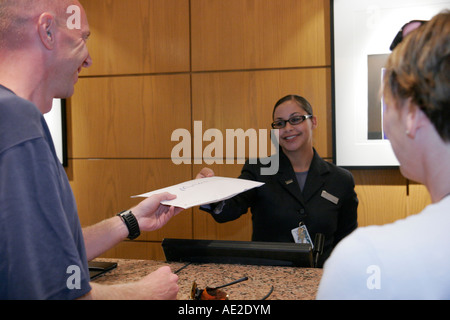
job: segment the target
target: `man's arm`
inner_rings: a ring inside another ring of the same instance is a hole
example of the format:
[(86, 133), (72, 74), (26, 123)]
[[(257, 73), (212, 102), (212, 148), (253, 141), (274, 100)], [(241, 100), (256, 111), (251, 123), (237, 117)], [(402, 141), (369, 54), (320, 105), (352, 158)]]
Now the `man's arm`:
[[(128, 235), (129, 231), (125, 224), (119, 216), (115, 216), (83, 229), (83, 235), (85, 243), (87, 257), (88, 261), (92, 260), (113, 247), (125, 239)], [(161, 205), (160, 202), (166, 200), (172, 200), (175, 196), (168, 193), (162, 193), (145, 199), (136, 206), (131, 209), (137, 220), (141, 231), (152, 231), (157, 230), (164, 226), (172, 217), (179, 213), (183, 209)]]
[(87, 259), (89, 261), (97, 257), (113, 247), (125, 239), (128, 235), (128, 230), (122, 219), (118, 216), (114, 216), (114, 217), (107, 219), (89, 227), (83, 228), (83, 235), (85, 243)]

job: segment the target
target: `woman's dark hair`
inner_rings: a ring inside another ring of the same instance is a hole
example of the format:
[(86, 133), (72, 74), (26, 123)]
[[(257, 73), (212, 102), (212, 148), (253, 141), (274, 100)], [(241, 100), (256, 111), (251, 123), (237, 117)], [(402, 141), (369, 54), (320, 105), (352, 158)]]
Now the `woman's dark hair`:
[(273, 112), (272, 118), (274, 118), (274, 114), (277, 107), (281, 104), (287, 101), (291, 100), (297, 102), (301, 108), (305, 110), (309, 115), (313, 115), (313, 111), (311, 106), (310, 104), (305, 98), (298, 95), (288, 95), (278, 100), (274, 107)]

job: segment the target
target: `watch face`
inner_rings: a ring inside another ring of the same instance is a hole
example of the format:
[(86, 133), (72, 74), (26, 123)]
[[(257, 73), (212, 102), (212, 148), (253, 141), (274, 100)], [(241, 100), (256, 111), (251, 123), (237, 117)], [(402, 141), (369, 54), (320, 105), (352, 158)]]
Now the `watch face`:
[(133, 212), (130, 210), (125, 210), (119, 213), (120, 217), (121, 216), (127, 215)]

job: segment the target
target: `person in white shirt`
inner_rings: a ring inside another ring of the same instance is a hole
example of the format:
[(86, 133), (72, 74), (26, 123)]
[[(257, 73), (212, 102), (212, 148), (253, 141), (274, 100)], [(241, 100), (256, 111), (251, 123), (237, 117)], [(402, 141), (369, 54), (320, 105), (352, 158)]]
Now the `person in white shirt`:
[(384, 116), (384, 127), (400, 165), (401, 172), (407, 178), (425, 184), (433, 202), (420, 213), (384, 226), (371, 226), (358, 229), (339, 243), (326, 263), (316, 299), (450, 299), (450, 118), (450, 10), (445, 10), (406, 35), (396, 36), (397, 44), (388, 60), (383, 81), (383, 95), (386, 105)]

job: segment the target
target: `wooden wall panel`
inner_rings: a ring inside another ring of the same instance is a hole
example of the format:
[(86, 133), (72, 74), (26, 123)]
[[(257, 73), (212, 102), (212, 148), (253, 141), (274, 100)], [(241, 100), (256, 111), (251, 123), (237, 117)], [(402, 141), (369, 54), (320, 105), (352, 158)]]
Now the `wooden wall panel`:
[(274, 68), (322, 66), (330, 64), (329, 37), (329, 1), (319, 0), (257, 0), (191, 0), (192, 20), (192, 71), (243, 69)]
[(399, 170), (394, 169), (390, 170), (353, 170), (352, 173), (355, 179), (356, 189), (359, 201), (358, 214), (358, 223), (360, 227), (370, 225), (380, 225), (398, 220), (406, 217), (406, 188), (407, 182), (405, 178), (400, 174)]
[(78, 158), (170, 158), (173, 145), (171, 141), (172, 132), (178, 128), (190, 129), (191, 110), (190, 105), (190, 81), (188, 75), (158, 75), (156, 76), (144, 76), (85, 78), (80, 79), (76, 87), (76, 92), (71, 101), (71, 124), (70, 133), (71, 147), (69, 157)]
[[(193, 120), (202, 121), (202, 135), (208, 128), (227, 129), (270, 129), (272, 107), (279, 98), (290, 93), (304, 95), (312, 104), (319, 124), (314, 134), (314, 145), (322, 157), (332, 160), (330, 0), (80, 0), (87, 12), (92, 34), (88, 44), (94, 65), (82, 73), (69, 107), (68, 120), (69, 167), (66, 169), (77, 200), (82, 226), (91, 225), (137, 203), (131, 196), (191, 179), (207, 163), (174, 165), (170, 158), (172, 149), (178, 142), (170, 141), (174, 129), (185, 128), (194, 136)], [(359, 225), (385, 224), (421, 211), (430, 201), (425, 187), (409, 182), (396, 170), (353, 170), (359, 201)], [(181, 213), (160, 231), (145, 234), (134, 241), (125, 241), (103, 256), (122, 258), (164, 259), (160, 243), (162, 237), (238, 240), (251, 240), (251, 213), (224, 225), (216, 223), (209, 214), (194, 208)], [(231, 165), (211, 165), (217, 175), (237, 177), (242, 167), (237, 161)], [(210, 143), (202, 142), (202, 151)]]
[[(160, 242), (155, 242), (133, 241), (125, 240), (113, 248), (104, 253), (101, 257), (106, 258), (136, 259), (149, 260), (154, 260), (165, 261), (164, 253)], [(139, 278), (135, 279), (138, 280)]]
[(406, 212), (408, 216), (416, 214), (423, 210), (427, 205), (431, 204), (431, 198), (428, 191), (424, 185), (411, 182), (409, 182), (408, 187), (407, 208)]
[(270, 71), (202, 73), (193, 75), (192, 85), (193, 119), (202, 121), (203, 129), (218, 128), (225, 137), (226, 129), (235, 129), (242, 128), (244, 131), (251, 128), (256, 129), (271, 129), (273, 107), (278, 99), (288, 94), (298, 94), (303, 96), (312, 104), (315, 114), (318, 118), (318, 125), (314, 134), (314, 144), (321, 157), (332, 157), (331, 122), (331, 108), (330, 89), (331, 83), (330, 72), (328, 68), (319, 68), (316, 69), (282, 70)]
[[(80, 220), (83, 227), (91, 225), (111, 217), (121, 211), (130, 208), (140, 202), (142, 198), (131, 198), (131, 196), (173, 185), (191, 179), (191, 166), (175, 166), (171, 160), (72, 160), (69, 165), (73, 170), (73, 177), (70, 182), (77, 202)], [(154, 232), (143, 233), (138, 240), (160, 240), (164, 237), (171, 237), (192, 238), (192, 210), (185, 210), (173, 219), (163, 228)]]
[(140, 74), (145, 73), (152, 73), (189, 71), (190, 58), (189, 51), (189, 0), (80, 0), (88, 16), (91, 32), (91, 36), (88, 45), (93, 61), (92, 67), (83, 71), (82, 75)]

